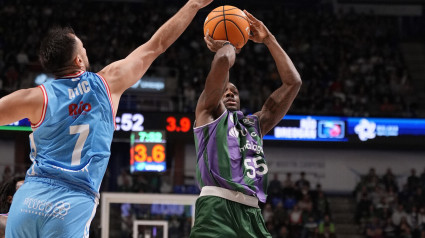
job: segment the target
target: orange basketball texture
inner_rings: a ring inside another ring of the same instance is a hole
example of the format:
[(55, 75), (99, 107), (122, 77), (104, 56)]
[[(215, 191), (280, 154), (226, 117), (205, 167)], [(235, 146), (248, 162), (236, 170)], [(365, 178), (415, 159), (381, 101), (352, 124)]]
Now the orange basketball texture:
[(211, 11), (205, 20), (204, 25), (204, 36), (208, 30), (210, 36), (215, 40), (226, 40), (233, 44), (238, 49), (242, 48), (247, 42), (249, 37), (249, 33), (250, 29), (246, 14), (243, 11), (236, 7), (228, 5), (218, 7)]

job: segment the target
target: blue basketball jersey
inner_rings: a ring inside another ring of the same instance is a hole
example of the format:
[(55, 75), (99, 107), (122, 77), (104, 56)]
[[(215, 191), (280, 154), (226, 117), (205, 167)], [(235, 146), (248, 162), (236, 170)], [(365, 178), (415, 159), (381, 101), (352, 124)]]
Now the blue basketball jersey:
[(109, 88), (107, 83), (100, 75), (91, 72), (79, 71), (81, 72), (48, 82), (40, 86), (44, 96), (43, 114), (39, 122), (32, 125), (33, 132), (30, 136), (31, 153), (30, 158), (33, 163), (27, 172), (27, 179), (35, 178), (46, 178), (53, 179), (60, 184), (86, 190), (98, 196), (99, 188), (109, 161), (111, 144), (114, 130), (114, 112)]

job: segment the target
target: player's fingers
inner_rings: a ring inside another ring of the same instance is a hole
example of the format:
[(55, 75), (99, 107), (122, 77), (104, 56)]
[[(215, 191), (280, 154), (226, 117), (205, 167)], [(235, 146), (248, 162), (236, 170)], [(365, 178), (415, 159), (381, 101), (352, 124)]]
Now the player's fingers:
[(208, 35), (204, 38), (207, 43), (213, 44), (214, 43), (214, 39), (212, 38), (210, 38), (212, 37)]
[(246, 10), (244, 10), (244, 12), (248, 17), (249, 20), (254, 21), (258, 21), (258, 19), (257, 19), (251, 14)]

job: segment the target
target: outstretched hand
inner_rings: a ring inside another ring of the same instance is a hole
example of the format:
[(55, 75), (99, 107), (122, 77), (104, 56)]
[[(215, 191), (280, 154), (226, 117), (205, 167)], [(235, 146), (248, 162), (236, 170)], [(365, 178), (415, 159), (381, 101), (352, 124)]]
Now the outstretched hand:
[(247, 15), (248, 21), (250, 25), (250, 31), (249, 39), (257, 43), (264, 43), (264, 41), (267, 37), (271, 35), (270, 31), (268, 29), (264, 24), (263, 22), (257, 19), (251, 14), (245, 10), (244, 9), (244, 13)]
[(189, 0), (196, 3), (197, 5), (198, 3), (199, 9), (204, 7), (210, 4), (213, 0)]

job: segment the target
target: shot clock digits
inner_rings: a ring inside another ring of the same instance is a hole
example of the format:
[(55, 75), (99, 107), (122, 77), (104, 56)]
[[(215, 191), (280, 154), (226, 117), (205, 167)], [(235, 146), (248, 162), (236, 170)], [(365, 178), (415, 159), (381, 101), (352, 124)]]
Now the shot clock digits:
[(166, 130), (170, 132), (187, 132), (190, 130), (191, 126), (191, 122), (189, 118), (188, 117), (184, 117), (180, 118), (178, 125), (176, 117), (172, 116), (169, 116), (166, 120), (167, 123)]

